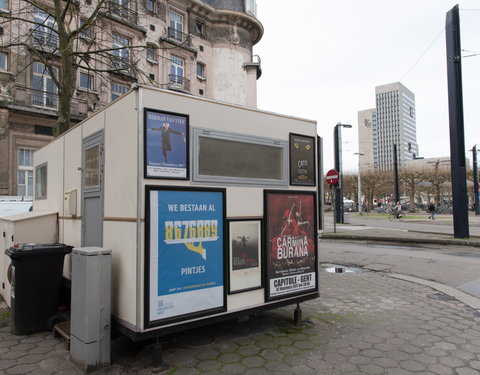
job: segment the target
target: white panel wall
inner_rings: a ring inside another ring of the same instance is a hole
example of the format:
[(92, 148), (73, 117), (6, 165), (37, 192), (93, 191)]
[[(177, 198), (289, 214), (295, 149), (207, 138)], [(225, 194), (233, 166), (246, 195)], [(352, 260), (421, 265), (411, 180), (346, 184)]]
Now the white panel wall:
[(136, 321), (137, 275), (136, 268), (137, 260), (136, 231), (136, 223), (126, 222), (116, 222), (106, 221), (104, 224), (104, 238), (103, 247), (112, 250), (112, 313), (122, 320), (134, 325)]
[(136, 218), (137, 214), (137, 172), (143, 176), (143, 170), (138, 171), (137, 164), (138, 124), (137, 111), (133, 109), (136, 107), (135, 103), (136, 95), (130, 94), (107, 108), (105, 112), (105, 150), (104, 187), (105, 194), (104, 197), (104, 217), (131, 218)]

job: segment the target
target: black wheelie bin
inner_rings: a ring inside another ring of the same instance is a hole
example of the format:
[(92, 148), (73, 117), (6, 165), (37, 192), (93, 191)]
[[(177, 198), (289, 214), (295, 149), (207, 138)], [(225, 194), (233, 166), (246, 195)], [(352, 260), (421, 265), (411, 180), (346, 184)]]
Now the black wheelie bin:
[(5, 252), (12, 260), (11, 285), (11, 332), (16, 335), (22, 335), (47, 330), (49, 325), (49, 320), (53, 318), (57, 313), (60, 290), (62, 279), (63, 267), (65, 254), (71, 253), (73, 247), (62, 244), (24, 244), (17, 247), (10, 247)]

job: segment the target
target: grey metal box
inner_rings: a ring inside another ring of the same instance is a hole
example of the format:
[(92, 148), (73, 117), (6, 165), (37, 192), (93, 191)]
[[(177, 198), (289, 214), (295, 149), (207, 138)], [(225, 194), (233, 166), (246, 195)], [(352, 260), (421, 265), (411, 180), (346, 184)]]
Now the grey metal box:
[(71, 354), (76, 363), (87, 369), (110, 363), (110, 342), (111, 290), (111, 250), (95, 247), (86, 247), (84, 248), (74, 248), (72, 252), (72, 287), (71, 310)]

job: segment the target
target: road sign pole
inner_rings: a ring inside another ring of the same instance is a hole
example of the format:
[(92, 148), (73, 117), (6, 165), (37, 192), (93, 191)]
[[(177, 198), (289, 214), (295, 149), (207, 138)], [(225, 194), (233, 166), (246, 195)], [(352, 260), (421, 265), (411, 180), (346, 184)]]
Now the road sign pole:
[[(336, 204), (332, 204), (333, 210), (333, 217), (334, 229), (334, 233), (336, 233)], [(335, 195), (336, 187), (335, 189), (336, 184), (332, 184), (331, 186), (332, 190), (333, 202), (336, 202), (336, 193)]]

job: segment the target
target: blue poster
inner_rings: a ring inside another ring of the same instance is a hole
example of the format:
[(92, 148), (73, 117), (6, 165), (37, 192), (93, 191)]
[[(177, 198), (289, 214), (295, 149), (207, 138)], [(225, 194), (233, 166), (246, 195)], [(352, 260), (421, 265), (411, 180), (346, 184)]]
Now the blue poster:
[(223, 192), (188, 190), (155, 190), (150, 192), (150, 321), (222, 307), (224, 303), (224, 263)]
[(167, 113), (149, 110), (145, 110), (145, 127), (146, 135), (145, 140), (146, 178), (156, 177), (161, 178), (173, 178), (184, 179), (188, 178), (188, 116), (171, 114)]

